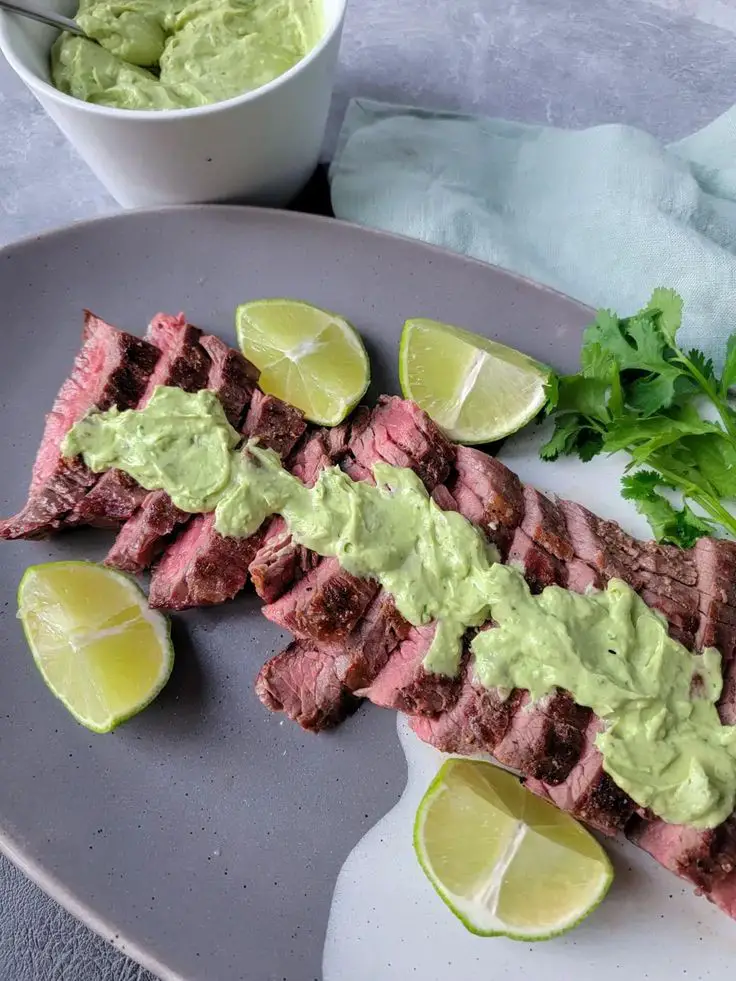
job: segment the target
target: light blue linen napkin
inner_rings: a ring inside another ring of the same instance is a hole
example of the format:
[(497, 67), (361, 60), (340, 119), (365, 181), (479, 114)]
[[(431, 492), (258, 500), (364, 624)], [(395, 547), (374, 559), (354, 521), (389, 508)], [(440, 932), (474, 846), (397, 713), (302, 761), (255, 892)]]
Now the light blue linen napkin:
[(593, 306), (607, 306), (624, 315), (641, 307), (658, 284), (676, 288), (686, 301), (681, 346), (699, 346), (720, 363), (726, 338), (736, 327), (736, 107), (694, 135), (665, 147), (642, 130), (615, 124), (574, 131), (443, 112), (435, 112), (356, 99), (349, 105), (330, 172), (332, 206), (339, 218), (421, 239), (498, 265), (548, 285)]

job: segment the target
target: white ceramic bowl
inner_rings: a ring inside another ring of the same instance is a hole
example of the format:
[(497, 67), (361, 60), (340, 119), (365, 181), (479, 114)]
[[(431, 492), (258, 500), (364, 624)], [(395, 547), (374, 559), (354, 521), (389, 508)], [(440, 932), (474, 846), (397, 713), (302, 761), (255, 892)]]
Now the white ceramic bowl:
[[(324, 34), (314, 49), (288, 72), (257, 90), (210, 106), (181, 110), (149, 111), (123, 110), (88, 104), (57, 91), (50, 82), (49, 53), (57, 31), (16, 15), (0, 12), (0, 51), (103, 184), (123, 207), (132, 207), (207, 202), (237, 198), (249, 203), (279, 206), (287, 203), (303, 187), (317, 163), (327, 118), (345, 10), (346, 0), (324, 0)], [(57, 10), (72, 17), (76, 9), (75, 0), (46, 0)]]

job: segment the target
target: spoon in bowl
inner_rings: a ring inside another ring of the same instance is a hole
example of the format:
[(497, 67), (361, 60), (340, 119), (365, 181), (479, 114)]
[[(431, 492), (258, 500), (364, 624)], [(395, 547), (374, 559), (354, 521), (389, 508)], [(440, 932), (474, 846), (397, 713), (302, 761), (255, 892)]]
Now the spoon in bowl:
[(36, 4), (33, 0), (0, 0), (0, 8), (8, 10), (79, 36), (88, 37), (76, 21)]

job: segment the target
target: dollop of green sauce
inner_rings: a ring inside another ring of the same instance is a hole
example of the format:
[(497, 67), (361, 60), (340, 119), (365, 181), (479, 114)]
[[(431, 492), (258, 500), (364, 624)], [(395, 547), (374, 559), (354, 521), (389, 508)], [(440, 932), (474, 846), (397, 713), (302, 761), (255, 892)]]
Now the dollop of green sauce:
[(118, 108), (152, 110), (189, 108), (221, 101), (261, 87), (289, 70), (315, 46), (323, 31), (321, 0), (121, 0), (81, 0), (76, 19), (87, 35), (100, 43), (62, 33), (51, 49), (51, 72), (54, 85), (60, 90), (82, 100)]
[(144, 410), (93, 412), (74, 426), (62, 445), (65, 457), (80, 454), (92, 471), (121, 468), (149, 489), (162, 488), (185, 511), (215, 511), (215, 527), (223, 536), (250, 536), (271, 514), (282, 514), (294, 540), (323, 556), (334, 556), (351, 574), (377, 579), (393, 596), (400, 612), (414, 625), (437, 621), (437, 630), (423, 665), (427, 670), (448, 676), (457, 673), (464, 630), (493, 619), (498, 626), (478, 633), (471, 643), (477, 679), (487, 687), (527, 689), (535, 700), (557, 687), (570, 691), (578, 702), (593, 709), (605, 725), (597, 740), (606, 772), (638, 803), (670, 822), (712, 828), (732, 814), (736, 798), (736, 728), (721, 725), (715, 706), (722, 687), (720, 654), (711, 648), (696, 656), (668, 636), (665, 622), (624, 582), (612, 579), (605, 591), (580, 595), (552, 585), (533, 597), (520, 571), (499, 563), (497, 554), (478, 529), (459, 514), (440, 510), (413, 471), (382, 464), (373, 466), (375, 485), (354, 482), (336, 467), (322, 471), (314, 488), (308, 488), (282, 467), (278, 455), (251, 442), (242, 448), (216, 397), (210, 391), (191, 394), (172, 388), (158, 388)]
[(194, 513), (212, 511), (231, 482), (239, 459), (233, 451), (242, 438), (228, 422), (221, 404), (214, 392), (205, 390), (188, 394), (177, 388), (160, 386), (155, 389), (144, 410), (119, 410), (113, 408), (105, 412), (92, 412), (73, 426), (62, 443), (62, 455), (71, 457), (81, 454), (88, 467), (96, 473), (116, 468), (128, 473), (146, 490), (166, 490), (175, 505), (184, 511)]

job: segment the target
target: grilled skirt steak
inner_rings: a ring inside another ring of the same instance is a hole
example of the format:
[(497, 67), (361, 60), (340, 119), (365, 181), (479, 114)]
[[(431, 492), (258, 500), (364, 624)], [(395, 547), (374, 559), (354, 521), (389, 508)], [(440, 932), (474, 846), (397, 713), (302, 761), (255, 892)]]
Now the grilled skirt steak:
[(135, 339), (86, 312), (82, 347), (48, 417), (24, 509), (0, 523), (0, 538), (36, 537), (86, 521), (124, 523), (107, 561), (137, 571), (148, 566), (164, 545), (166, 550), (152, 572), (151, 604), (172, 609), (222, 602), (242, 589), (250, 575), (266, 605), (263, 613), (295, 634), (295, 641), (261, 668), (255, 688), (266, 708), (284, 713), (314, 732), (338, 724), (363, 698), (407, 713), (416, 735), (443, 751), (464, 754), (487, 753), (522, 772), (530, 789), (607, 834), (622, 832), (736, 919), (736, 816), (708, 831), (671, 825), (642, 810), (606, 775), (595, 740), (602, 723), (560, 689), (533, 704), (527, 692), (484, 688), (476, 681), (468, 638), (458, 678), (444, 678), (426, 671), (422, 664), (435, 628), (410, 625), (397, 611), (392, 598), (378, 584), (348, 575), (334, 559), (322, 559), (293, 542), (282, 519), (275, 517), (249, 539), (226, 539), (214, 530), (214, 515), (186, 516), (161, 492), (146, 493), (122, 473), (110, 472), (99, 480), (79, 460), (65, 461), (59, 454), (64, 434), (90, 409), (142, 405), (156, 384), (178, 384), (191, 391), (206, 385), (219, 394), (231, 423), (276, 450), (296, 476), (311, 486), (324, 466), (339, 465), (352, 479), (372, 481), (372, 465), (380, 461), (414, 469), (441, 508), (458, 511), (481, 528), (506, 561), (520, 567), (533, 592), (555, 583), (579, 592), (604, 586), (614, 576), (628, 582), (667, 622), (670, 634), (695, 651), (715, 645), (723, 656), (724, 684), (718, 707), (723, 723), (736, 724), (736, 543), (702, 538), (691, 551), (636, 540), (575, 502), (553, 501), (523, 483), (499, 461), (475, 449), (453, 446), (417, 406), (395, 397), (382, 397), (373, 411), (360, 407), (341, 428), (308, 432), (301, 413), (257, 389), (255, 368), (217, 338), (203, 335), (180, 317), (155, 317), (146, 340)]

